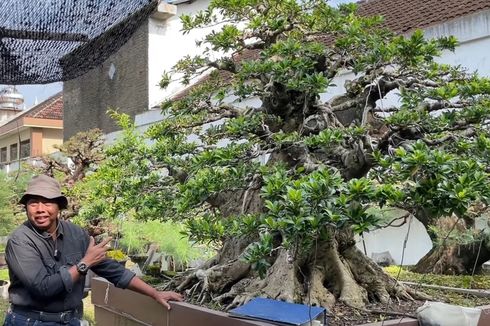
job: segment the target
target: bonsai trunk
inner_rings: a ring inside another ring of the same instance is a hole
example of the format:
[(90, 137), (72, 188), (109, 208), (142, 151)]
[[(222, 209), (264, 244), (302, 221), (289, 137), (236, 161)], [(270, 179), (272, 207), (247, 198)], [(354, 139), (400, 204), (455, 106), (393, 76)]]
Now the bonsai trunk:
[[(369, 302), (387, 302), (391, 299), (405, 300), (428, 299), (428, 297), (403, 286), (387, 274), (375, 263), (355, 247), (354, 235), (349, 228), (331, 230), (332, 238), (325, 240), (318, 239), (311, 250), (296, 257), (283, 248), (274, 251), (274, 256), (268, 258), (270, 266), (264, 278), (260, 278), (247, 262), (240, 257), (248, 245), (258, 239), (257, 235), (246, 238), (230, 238), (225, 240), (219, 254), (202, 266), (179, 279), (175, 279), (170, 285), (180, 291), (186, 291), (189, 300), (201, 304), (211, 301), (223, 305), (228, 309), (245, 303), (255, 297), (265, 297), (292, 302), (301, 302), (306, 304), (331, 307), (338, 301), (354, 307), (362, 308)], [(260, 183), (253, 179), (248, 189), (219, 194), (210, 200), (211, 205), (216, 206), (225, 217), (246, 213), (257, 213), (263, 211), (263, 203), (260, 197)]]
[[(391, 299), (409, 300), (426, 297), (405, 287), (389, 276), (375, 263), (356, 248), (352, 233), (348, 231), (337, 232), (337, 237), (328, 241), (318, 241), (315, 247), (308, 256), (300, 259), (293, 259), (285, 249), (278, 250), (275, 256), (271, 258), (271, 266), (262, 280), (251, 268), (249, 264), (241, 260), (239, 256), (251, 239), (230, 239), (226, 241), (220, 255), (197, 270), (174, 283), (180, 291), (186, 291), (190, 299), (201, 304), (207, 301), (213, 301), (231, 308), (245, 303), (255, 297), (266, 297), (291, 302), (300, 302), (312, 305), (331, 307), (338, 301), (357, 308), (362, 308), (369, 302), (387, 302)], [(235, 253), (235, 258), (230, 257), (230, 253)]]

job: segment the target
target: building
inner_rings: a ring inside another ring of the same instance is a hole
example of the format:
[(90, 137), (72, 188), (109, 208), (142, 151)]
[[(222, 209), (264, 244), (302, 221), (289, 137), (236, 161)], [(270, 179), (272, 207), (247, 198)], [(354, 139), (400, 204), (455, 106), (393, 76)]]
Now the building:
[(204, 30), (183, 36), (181, 32), (180, 14), (197, 12), (206, 8), (209, 0), (198, 1), (173, 1), (179, 5), (174, 5), (161, 1), (156, 10), (137, 30), (128, 42), (106, 60), (103, 64), (75, 79), (64, 82), (63, 87), (65, 114), (65, 139), (69, 138), (78, 132), (98, 127), (107, 133), (117, 130), (117, 126), (106, 114), (107, 108), (113, 108), (128, 114), (133, 117), (138, 114), (146, 112), (151, 108), (157, 106), (167, 97), (181, 88), (177, 83), (166, 90), (162, 90), (158, 85), (164, 71), (168, 70), (180, 59), (187, 54), (198, 53), (194, 42), (200, 35), (204, 35), (208, 32)]
[(18, 169), (21, 162), (26, 161), (35, 162), (37, 157), (58, 151), (53, 146), (63, 143), (63, 95), (59, 93), (36, 105), (29, 109), (18, 114), (9, 120), (0, 125), (0, 167), (6, 172), (14, 171)]

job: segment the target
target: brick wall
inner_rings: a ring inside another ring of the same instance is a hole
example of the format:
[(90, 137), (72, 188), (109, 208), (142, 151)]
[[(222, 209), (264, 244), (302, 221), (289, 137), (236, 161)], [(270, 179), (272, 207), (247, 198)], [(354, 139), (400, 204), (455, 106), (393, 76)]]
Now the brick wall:
[[(64, 140), (68, 139), (79, 131), (84, 131), (94, 128), (99, 128), (108, 133), (118, 129), (115, 123), (106, 114), (107, 108), (118, 108), (120, 112), (127, 113), (133, 117), (137, 114), (146, 111), (148, 107), (148, 25), (146, 21), (134, 34), (118, 51), (106, 60), (103, 64), (72, 80), (65, 82), (63, 86), (64, 114)], [(112, 65), (115, 69), (112, 80), (109, 75)]]

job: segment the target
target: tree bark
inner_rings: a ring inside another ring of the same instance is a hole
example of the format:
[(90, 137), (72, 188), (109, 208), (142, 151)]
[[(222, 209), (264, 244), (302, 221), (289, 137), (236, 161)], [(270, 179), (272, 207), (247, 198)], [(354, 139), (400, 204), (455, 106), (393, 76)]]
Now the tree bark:
[(434, 247), (418, 262), (414, 269), (415, 272), (453, 275), (470, 274), (478, 273), (481, 269), (482, 264), (490, 259), (490, 253), (488, 240), (484, 240), (482, 241), (476, 241), (469, 244), (461, 245), (454, 244)]
[[(437, 235), (431, 232), (429, 234), (434, 244), (432, 249), (416, 264), (414, 271), (420, 273), (427, 273), (453, 275), (471, 274), (478, 273), (481, 269), (482, 264), (490, 259), (490, 245), (489, 240), (485, 237), (466, 244), (455, 243), (450, 237), (453, 233), (461, 232), (460, 233), (468, 232), (468, 228), (473, 228), (473, 220), (458, 219), (453, 216), (439, 219), (436, 223), (437, 228), (444, 234)], [(421, 211), (417, 216), (428, 230), (429, 218), (424, 218), (424, 214)], [(445, 237), (441, 242), (437, 237)]]

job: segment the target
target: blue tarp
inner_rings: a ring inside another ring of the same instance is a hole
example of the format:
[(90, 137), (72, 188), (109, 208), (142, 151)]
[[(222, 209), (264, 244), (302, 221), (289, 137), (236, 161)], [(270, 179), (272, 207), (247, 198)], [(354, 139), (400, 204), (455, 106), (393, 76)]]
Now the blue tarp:
[(303, 325), (321, 316), (323, 320), (326, 313), (326, 309), (322, 307), (318, 307), (299, 304), (289, 303), (281, 301), (264, 298), (255, 298), (246, 304), (237, 308), (230, 310), (229, 314), (232, 316), (273, 322), (288, 325)]

